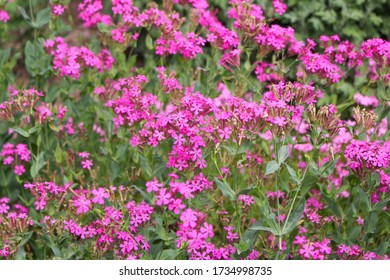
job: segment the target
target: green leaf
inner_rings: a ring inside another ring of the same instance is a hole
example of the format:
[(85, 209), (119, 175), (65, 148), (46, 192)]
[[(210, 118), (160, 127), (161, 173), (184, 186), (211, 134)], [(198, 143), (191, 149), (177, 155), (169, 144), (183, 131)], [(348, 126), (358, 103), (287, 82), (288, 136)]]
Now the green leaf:
[(319, 18), (315, 17), (311, 17), (308, 21), (313, 27), (316, 31), (320, 31), (324, 30), (324, 26), (322, 22)]
[(386, 254), (387, 250), (389, 247), (389, 242), (385, 241), (379, 244), (379, 246), (373, 251), (378, 255), (382, 255)]
[(321, 177), (326, 178), (331, 174), (332, 174), (333, 171), (337, 162), (338, 162), (339, 156), (337, 156), (334, 160), (330, 160), (321, 166), (320, 170), (319, 171), (321, 175)]
[(281, 147), (278, 152), (278, 163), (280, 164), (284, 162), (287, 158), (288, 157), (288, 153), (289, 149), (287, 145), (285, 145)]
[(358, 189), (360, 197), (360, 201), (363, 209), (368, 212), (371, 211), (371, 204), (368, 197), (367, 196), (361, 187), (358, 188)]
[(9, 48), (1, 50), (0, 51), (0, 70), (2, 66), (7, 62), (9, 58), (11, 53), (11, 49)]
[(110, 183), (113, 184), (114, 180), (117, 178), (120, 173), (120, 168), (119, 164), (113, 161), (111, 161), (110, 166)]
[(280, 163), (278, 163), (274, 160), (273, 160), (269, 162), (268, 162), (266, 167), (266, 171), (265, 175), (273, 174), (275, 172), (280, 168)]
[(132, 185), (131, 187), (137, 190), (148, 204), (153, 204), (148, 194), (144, 191), (135, 185)]
[(19, 134), (27, 138), (31, 135), (26, 131), (20, 128), (16, 127), (12, 127), (12, 131), (13, 130)]
[(272, 228), (258, 225), (254, 225), (252, 226), (247, 230), (256, 231), (264, 231), (269, 232), (276, 236), (279, 234), (273, 229)]
[(60, 249), (59, 250), (58, 246), (52, 245), (50, 245), (51, 250), (52, 248), (53, 254), (56, 256), (54, 257), (61, 258), (62, 258), (62, 255)]
[(364, 223), (365, 229), (367, 233), (374, 233), (377, 228), (378, 220), (378, 214), (375, 212), (370, 212), (368, 216), (365, 219)]
[(304, 199), (301, 199), (296, 207), (292, 212), (288, 219), (288, 220), (283, 229), (282, 233), (283, 235), (288, 233), (294, 229), (297, 225), (299, 221), (302, 217), (304, 210), (306, 202)]
[(287, 164), (285, 162), (284, 164), (286, 167), (291, 177), (295, 183), (299, 184), (300, 182), (294, 169)]
[(44, 50), (43, 45), (43, 40), (33, 42), (27, 41), (24, 51), (25, 57), (25, 62), (26, 68), (30, 75), (33, 77), (40, 75), (44, 75), (48, 71), (50, 70), (50, 58)]
[(24, 8), (20, 6), (18, 6), (18, 10), (19, 10), (23, 18), (31, 25), (31, 20), (29, 16), (27, 14)]
[(175, 260), (179, 253), (179, 250), (177, 249), (167, 249), (162, 251), (160, 257), (159, 255), (159, 260)]
[(361, 230), (362, 230), (362, 226), (357, 226), (353, 228), (352, 229), (349, 233), (348, 236), (348, 240), (353, 243), (355, 243), (360, 234)]
[(63, 159), (63, 153), (61, 148), (59, 144), (57, 144), (54, 154), (56, 162), (58, 163), (62, 163)]
[(224, 196), (225, 197), (231, 200), (235, 200), (236, 194), (231, 188), (229, 184), (227, 182), (221, 181), (216, 177), (214, 177), (214, 179), (216, 183), (218, 188), (220, 189)]
[(373, 23), (373, 25), (378, 26), (380, 26), (383, 22), (382, 18), (374, 13), (370, 13), (369, 17), (369, 21)]
[(120, 145), (119, 146), (114, 157), (114, 161), (115, 159), (116, 161), (122, 159), (125, 154), (126, 156), (126, 153), (128, 149), (129, 144), (127, 143)]
[(42, 27), (48, 23), (49, 23), (51, 16), (51, 8), (49, 7), (45, 9), (39, 11), (36, 18), (35, 23), (33, 23), (33, 27), (37, 28), (41, 28)]
[(164, 241), (169, 241), (173, 239), (173, 237), (169, 236), (165, 229), (164, 228), (162, 222), (163, 224), (161, 217), (156, 217), (155, 222), (156, 220), (156, 231), (160, 239)]
[(247, 229), (243, 235), (242, 241), (243, 240), (246, 244), (247, 242), (249, 250), (252, 250), (253, 248), (253, 243), (254, 243), (257, 236), (257, 230), (253, 230)]
[(325, 201), (327, 205), (330, 210), (336, 217), (341, 218), (343, 217), (343, 212), (340, 206), (335, 200), (328, 196), (324, 193), (322, 191), (322, 197)]
[(18, 250), (15, 256), (15, 259), (18, 260), (26, 260), (26, 253), (23, 246), (19, 246)]
[(19, 244), (19, 246), (23, 246), (28, 243), (31, 238), (33, 234), (33, 232), (31, 231), (29, 232), (28, 232), (23, 235), (23, 239), (22, 240)]
[(360, 28), (357, 25), (353, 24), (347, 24), (343, 29), (343, 33), (348, 36), (350, 36), (354, 38), (358, 39), (362, 38), (366, 36), (366, 33)]
[(166, 162), (163, 161), (159, 163), (154, 166), (153, 171), (152, 177), (157, 177), (159, 178), (164, 173), (167, 168), (166, 166), (167, 166)]
[(237, 154), (237, 150), (236, 148), (225, 145), (221, 145), (222, 148), (226, 149), (231, 156), (235, 156)]
[(35, 126), (33, 128), (29, 129), (28, 134), (30, 135), (36, 132), (36, 130), (37, 132), (40, 127), (39, 125)]
[(100, 22), (98, 24), (97, 22), (97, 27), (100, 32), (102, 33), (106, 33), (110, 31), (110, 29), (108, 25), (104, 23)]
[(150, 178), (152, 174), (152, 169), (148, 161), (144, 156), (140, 155), (140, 163), (142, 171), (144, 172), (147, 178)]
[(344, 14), (349, 17), (351, 19), (358, 21), (364, 18), (365, 17), (364, 13), (360, 10), (356, 9), (349, 9), (347, 13)]
[(373, 208), (374, 211), (383, 211), (383, 208), (389, 203), (390, 199), (390, 197), (386, 197), (388, 198), (384, 199), (378, 203), (376, 204), (375, 205)]
[(247, 152), (247, 150), (249, 150), (252, 144), (251, 145), (251, 141), (247, 140), (245, 140), (239, 147), (237, 150), (237, 155), (239, 155)]
[(46, 163), (44, 159), (44, 156), (45, 152), (41, 152), (35, 159), (31, 167), (30, 172), (31, 176), (34, 178), (38, 175), (39, 171), (46, 165)]
[(147, 49), (152, 50), (154, 49), (153, 42), (153, 40), (150, 35), (147, 35), (145, 41)]
[(324, 22), (330, 24), (334, 24), (337, 20), (337, 15), (335, 11), (333, 10), (321, 10), (323, 11), (316, 12), (315, 15), (320, 17)]
[(308, 186), (313, 186), (317, 181), (317, 177), (312, 174), (306, 174), (303, 180), (302, 181), (302, 185), (303, 187)]
[(353, 187), (353, 188), (358, 186), (360, 182), (360, 180), (356, 175), (352, 174), (347, 177), (347, 178), (351, 187)]

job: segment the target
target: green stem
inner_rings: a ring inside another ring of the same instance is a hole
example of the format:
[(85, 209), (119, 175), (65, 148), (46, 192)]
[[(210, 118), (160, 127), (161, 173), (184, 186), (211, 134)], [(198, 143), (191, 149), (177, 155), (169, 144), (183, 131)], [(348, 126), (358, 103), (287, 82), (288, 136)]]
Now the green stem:
[[(290, 217), (292, 211), (295, 204), (295, 202), (302, 186), (302, 180), (299, 180), (299, 182), (297, 190), (294, 196), (293, 201), (290, 208), (283, 227), (283, 233)], [(303, 179), (304, 178), (309, 166), (308, 163), (303, 174), (301, 178)]]

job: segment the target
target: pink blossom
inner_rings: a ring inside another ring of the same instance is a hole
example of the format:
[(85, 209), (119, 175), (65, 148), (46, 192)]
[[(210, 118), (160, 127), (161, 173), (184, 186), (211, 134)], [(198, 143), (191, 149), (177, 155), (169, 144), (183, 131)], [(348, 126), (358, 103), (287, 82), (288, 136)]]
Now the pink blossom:
[(10, 18), (8, 12), (6, 10), (0, 9), (0, 22), (6, 23)]
[(157, 192), (162, 186), (163, 188), (163, 184), (159, 183), (157, 179), (155, 178), (154, 177), (153, 181), (150, 181), (146, 183), (147, 191), (148, 193), (149, 191), (149, 193), (153, 191)]
[(103, 205), (104, 203), (104, 199), (105, 199), (109, 198), (109, 194), (108, 194), (106, 189), (104, 188), (98, 188), (98, 190), (95, 189), (91, 191), (94, 196), (92, 200), (92, 202), (96, 204), (100, 204)]
[(74, 200), (74, 206), (77, 207), (77, 212), (78, 214), (87, 213), (90, 209), (89, 207), (91, 203), (91, 201), (84, 196), (83, 195), (78, 197)]
[(26, 171), (23, 165), (15, 165), (14, 168), (14, 172), (16, 175), (21, 176)]
[(59, 15), (64, 14), (62, 13), (66, 10), (65, 9), (61, 4), (56, 4), (58, 5), (54, 5), (53, 4), (52, 9), (54, 15)]
[(81, 162), (83, 170), (84, 169), (86, 169), (90, 170), (93, 165), (93, 164), (92, 160), (82, 160)]

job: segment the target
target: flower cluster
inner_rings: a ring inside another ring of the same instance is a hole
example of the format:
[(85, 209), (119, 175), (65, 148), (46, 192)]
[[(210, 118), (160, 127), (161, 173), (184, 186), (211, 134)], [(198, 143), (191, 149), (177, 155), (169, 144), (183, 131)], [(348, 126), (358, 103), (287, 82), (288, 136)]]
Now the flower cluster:
[(350, 144), (346, 147), (344, 155), (349, 161), (349, 165), (351, 169), (360, 174), (365, 173), (364, 171), (373, 171), (388, 167), (390, 161), (390, 157), (389, 142), (384, 143), (379, 141), (369, 142), (364, 141), (360, 140), (352, 140)]
[(83, 69), (88, 68), (96, 69), (101, 72), (105, 70), (110, 70), (114, 62), (114, 59), (111, 55), (109, 51), (104, 49), (97, 55), (90, 50), (86, 46), (79, 47), (69, 46), (62, 37), (57, 37), (53, 40), (49, 39), (45, 41), (45, 46), (49, 54), (53, 55), (53, 68), (59, 70), (60, 76), (68, 76), (78, 80), (80, 76)]
[(26, 171), (24, 163), (31, 161), (31, 154), (26, 144), (22, 144), (22, 143), (14, 145), (15, 144), (9, 143), (5, 143), (7, 144), (4, 144), (1, 151), (0, 152), (0, 156), (3, 157), (3, 164), (12, 166), (14, 173), (19, 176), (23, 175)]

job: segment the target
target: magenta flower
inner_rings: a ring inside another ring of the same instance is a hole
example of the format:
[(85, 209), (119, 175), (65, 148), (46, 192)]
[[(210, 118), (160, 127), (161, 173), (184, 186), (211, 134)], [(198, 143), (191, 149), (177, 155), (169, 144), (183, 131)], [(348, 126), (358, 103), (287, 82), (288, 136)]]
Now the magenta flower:
[(9, 156), (5, 158), (4, 157), (3, 163), (4, 165), (8, 165), (12, 164), (12, 163), (14, 160), (14, 158), (10, 156)]
[(306, 237), (307, 236), (301, 236), (297, 235), (295, 238), (295, 239), (293, 243), (295, 244), (302, 245), (307, 243), (308, 241)]
[(82, 166), (83, 169), (87, 169), (90, 170), (93, 165), (93, 164), (92, 160), (84, 160), (81, 162)]
[(34, 202), (34, 203), (36, 207), (35, 209), (38, 210), (42, 210), (44, 209), (46, 205), (46, 201), (43, 199), (39, 199), (38, 201)]
[(181, 215), (180, 220), (183, 221), (183, 227), (188, 228), (195, 228), (198, 218), (196, 214), (198, 213), (192, 210), (193, 209), (187, 208)]
[(53, 14), (58, 15), (64, 14), (63, 13), (65, 10), (63, 6), (59, 4), (58, 5), (54, 5), (52, 8)]
[(168, 208), (171, 211), (173, 211), (173, 213), (178, 214), (180, 213), (180, 210), (185, 209), (186, 205), (182, 203), (182, 199), (178, 198), (179, 199), (174, 199), (172, 198), (169, 203)]
[(171, 195), (171, 193), (167, 192), (167, 190), (166, 188), (161, 188), (156, 196), (157, 199), (156, 204), (157, 205), (159, 206), (164, 205), (168, 205), (170, 201)]
[(18, 165), (14, 166), (14, 173), (19, 176), (21, 176), (25, 171), (25, 169), (23, 165)]
[(155, 178), (154, 177), (153, 181), (150, 181), (146, 183), (147, 191), (147, 192), (151, 193), (149, 192), (155, 191), (155, 192), (159, 190), (159, 188), (163, 187), (163, 184), (159, 183), (157, 179)]
[(302, 247), (299, 251), (299, 254), (303, 255), (304, 257), (308, 259), (312, 257), (315, 250), (314, 246), (309, 243), (305, 244), (304, 243)]
[(6, 23), (10, 18), (8, 12), (4, 10), (1, 9), (0, 12), (0, 22)]
[(368, 252), (364, 254), (363, 259), (366, 260), (375, 260), (377, 259), (377, 255), (373, 252)]
[(8, 204), (3, 203), (1, 204), (0, 205), (0, 215), (3, 214), (7, 214), (9, 209), (11, 208), (7, 205)]
[(212, 238), (214, 236), (213, 227), (212, 225), (207, 223), (206, 221), (203, 225), (204, 226), (200, 228), (200, 231), (203, 236), (203, 238)]
[(89, 207), (91, 203), (91, 201), (84, 196), (81, 196), (74, 200), (74, 206), (77, 207), (77, 213), (80, 214), (88, 212), (90, 209)]
[(226, 126), (223, 130), (221, 129), (218, 130), (218, 132), (221, 138), (225, 140), (229, 139), (230, 136), (232, 132), (231, 128), (227, 127)]
[(87, 152), (79, 152), (78, 154), (81, 158), (85, 159), (90, 157), (88, 156), (91, 155)]
[(92, 202), (96, 204), (100, 204), (103, 205), (104, 203), (104, 199), (105, 199), (109, 198), (109, 194), (108, 194), (106, 189), (102, 188), (97, 189), (99, 190), (94, 189), (93, 191), (92, 189), (92, 193), (94, 196), (92, 200)]

